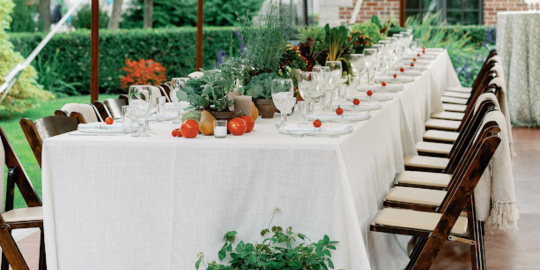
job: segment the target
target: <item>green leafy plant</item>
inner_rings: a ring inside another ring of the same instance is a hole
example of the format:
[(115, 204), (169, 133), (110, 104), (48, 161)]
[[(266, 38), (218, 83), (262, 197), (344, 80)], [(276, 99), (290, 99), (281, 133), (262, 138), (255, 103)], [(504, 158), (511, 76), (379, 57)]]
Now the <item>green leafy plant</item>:
[(81, 83), (77, 82), (72, 82), (68, 83), (58, 78), (60, 71), (64, 69), (64, 64), (60, 62), (58, 57), (59, 53), (59, 50), (57, 50), (54, 55), (52, 59), (45, 59), (42, 55), (38, 55), (36, 59), (33, 64), (37, 72), (38, 76), (38, 83), (44, 87), (45, 89), (54, 94), (58, 97), (64, 97), (70, 95), (78, 95), (76, 87), (81, 86)]
[(354, 54), (358, 54), (363, 53), (364, 49), (369, 47), (373, 44), (370, 37), (363, 34), (361, 31), (357, 30), (358, 31), (351, 31), (349, 35), (348, 36), (349, 48), (349, 52)]
[(328, 24), (324, 27), (326, 34), (325, 39), (325, 43), (328, 47), (328, 54), (326, 60), (329, 61), (335, 61), (346, 60), (342, 55), (348, 47), (348, 42), (347, 38), (348, 32), (347, 27), (343, 26), (331, 28)]
[(37, 30), (38, 24), (34, 21), (34, 17), (37, 13), (37, 2), (33, 2), (25, 0), (14, 0), (15, 6), (11, 15), (12, 19), (10, 30), (12, 32), (34, 32)]
[(382, 39), (383, 35), (381, 35), (381, 30), (378, 25), (372, 22), (365, 22), (363, 23), (358, 23), (351, 26), (351, 30), (354, 31), (360, 31), (366, 36), (370, 37), (373, 44), (377, 43)]
[[(91, 12), (92, 14), (91, 8), (89, 4), (87, 4), (81, 7), (81, 8), (73, 18), (71, 22), (71, 25), (77, 29), (82, 28), (87, 29), (91, 29)], [(109, 17), (106, 11), (100, 9), (99, 14), (99, 27), (102, 28), (107, 28), (109, 20)]]
[(218, 70), (205, 70), (202, 77), (188, 81), (189, 82), (179, 93), (179, 99), (189, 101), (191, 105), (197, 108), (207, 109), (213, 109), (217, 111), (225, 111), (234, 104), (234, 101), (228, 101), (228, 95), (232, 90), (234, 86), (234, 81), (226, 77), (222, 76)]
[(247, 86), (244, 87), (243, 91), (240, 92), (241, 94), (250, 95), (254, 98), (271, 99), (272, 97), (271, 91), (272, 83), (273, 79), (281, 78), (277, 73), (263, 73), (253, 77), (252, 77)]
[(244, 16), (242, 19), (242, 25), (240, 29), (243, 40), (244, 40), (247, 54), (247, 65), (250, 69), (252, 74), (269, 73), (273, 73), (277, 72), (280, 66), (280, 61), (285, 51), (285, 47), (288, 41), (290, 29), (289, 16), (285, 13), (280, 11), (278, 4), (272, 0), (269, 10), (256, 19), (252, 20)]
[[(267, 270), (288, 269), (292, 270), (309, 269), (335, 269), (331, 257), (331, 250), (336, 250), (337, 241), (333, 241), (326, 235), (319, 241), (313, 242), (303, 234), (293, 232), (292, 226), (284, 229), (282, 227), (269, 225), (269, 227), (261, 231), (261, 236), (264, 238), (261, 243), (245, 243), (241, 241), (235, 246), (234, 244), (236, 239), (237, 231), (230, 231), (226, 233), (223, 240), (225, 242), (218, 254), (219, 261), (223, 261), (228, 255), (231, 260), (225, 264), (220, 264), (215, 261), (207, 263), (204, 260), (204, 254), (200, 253), (195, 264), (197, 270), (202, 266), (203, 269), (212, 270), (229, 269), (227, 270), (240, 269)], [(276, 209), (272, 217), (273, 220), (275, 213), (280, 209)]]

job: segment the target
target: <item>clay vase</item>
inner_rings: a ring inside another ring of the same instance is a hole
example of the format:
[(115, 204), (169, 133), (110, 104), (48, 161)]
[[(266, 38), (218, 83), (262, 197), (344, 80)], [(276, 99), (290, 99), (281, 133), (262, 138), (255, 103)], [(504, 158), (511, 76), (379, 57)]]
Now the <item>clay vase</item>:
[(274, 104), (272, 99), (254, 99), (256, 107), (257, 107), (259, 111), (262, 118), (273, 118), (276, 110), (276, 108)]

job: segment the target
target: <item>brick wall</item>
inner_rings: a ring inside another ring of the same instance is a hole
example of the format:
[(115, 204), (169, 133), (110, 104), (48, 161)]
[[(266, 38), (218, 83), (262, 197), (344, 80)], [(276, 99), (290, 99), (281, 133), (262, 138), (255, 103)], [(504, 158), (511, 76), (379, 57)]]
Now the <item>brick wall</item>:
[[(358, 22), (366, 22), (371, 20), (371, 15), (377, 15), (382, 18), (389, 18), (391, 13), (399, 22), (400, 4), (400, 0), (364, 0), (363, 2), (356, 20)], [(353, 4), (352, 7), (340, 7), (340, 19), (346, 21), (347, 23), (350, 21), (354, 8), (356, 4), (357, 0), (353, 0)]]
[(497, 19), (497, 12), (507, 11), (524, 10), (529, 10), (523, 0), (484, 0), (484, 9), (483, 13), (484, 17), (484, 24), (486, 25), (495, 26)]

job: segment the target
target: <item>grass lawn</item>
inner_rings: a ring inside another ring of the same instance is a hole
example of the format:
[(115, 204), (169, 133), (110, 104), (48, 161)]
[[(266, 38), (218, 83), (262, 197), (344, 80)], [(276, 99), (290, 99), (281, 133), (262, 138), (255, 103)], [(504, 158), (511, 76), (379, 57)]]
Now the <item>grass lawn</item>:
[[(37, 162), (25, 136), (19, 124), (20, 119), (27, 118), (34, 120), (46, 116), (54, 115), (54, 111), (61, 108), (65, 103), (89, 103), (90, 99), (89, 95), (83, 96), (75, 96), (63, 98), (59, 98), (42, 104), (36, 108), (27, 110), (27, 111), (21, 114), (17, 114), (8, 119), (0, 119), (0, 125), (7, 134), (9, 140), (14, 148), (37, 192), (41, 197), (41, 170)], [(18, 191), (15, 191), (15, 198), (14, 207), (18, 208), (27, 207), (22, 197)], [(108, 98), (117, 98), (118, 95), (100, 95), (101, 100)], [(6, 179), (7, 175), (3, 177)]]

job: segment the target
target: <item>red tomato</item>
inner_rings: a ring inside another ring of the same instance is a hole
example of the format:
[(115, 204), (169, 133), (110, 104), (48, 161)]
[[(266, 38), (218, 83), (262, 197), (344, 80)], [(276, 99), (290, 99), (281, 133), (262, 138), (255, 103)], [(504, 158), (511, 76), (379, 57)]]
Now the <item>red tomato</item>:
[(183, 137), (180, 127), (179, 129), (178, 127), (176, 137)]
[(172, 134), (173, 137), (177, 137), (177, 134), (179, 130), (177, 129), (173, 129)]
[(395, 80), (397, 78), (397, 74), (394, 74), (393, 77)]
[(254, 124), (255, 125), (253, 117), (250, 115), (243, 115), (245, 116), (241, 116), (240, 118), (246, 121), (247, 126), (247, 130), (246, 133), (247, 133), (251, 132), (254, 128)]
[(418, 60), (415, 58), (413, 58), (413, 62), (416, 62)]
[(400, 69), (400, 72), (404, 72), (405, 70), (402, 66)]
[(417, 54), (418, 57), (421, 57), (421, 54)]
[(233, 119), (228, 122), (228, 129), (233, 135), (238, 136), (243, 135), (247, 130), (247, 124), (245, 120), (241, 118), (238, 117)]
[(342, 115), (344, 111), (343, 110), (342, 108), (338, 106), (338, 108), (336, 110), (336, 114), (338, 115)]
[(424, 54), (427, 52), (424, 50), (421, 52)]
[(186, 138), (194, 138), (198, 135), (199, 131), (199, 127), (196, 121), (192, 119), (187, 119), (181, 126), (181, 134)]
[(410, 66), (413, 67), (414, 67), (414, 63), (411, 63)]
[(386, 82), (382, 82), (381, 85), (384, 87), (387, 85)]
[(314, 127), (318, 128), (321, 127), (322, 124), (320, 120), (318, 119), (314, 120), (313, 123)]
[(374, 93), (370, 90), (369, 89), (366, 93), (367, 95), (371, 97), (373, 94)]
[(107, 119), (106, 117), (105, 123), (108, 125), (112, 125), (114, 122), (113, 118), (109, 117)]
[(423, 48), (422, 46), (423, 51), (427, 50), (426, 49), (425, 45)]
[(359, 105), (360, 104), (360, 100), (355, 98), (354, 100), (353, 98), (353, 104), (355, 105)]

